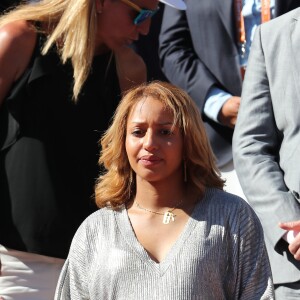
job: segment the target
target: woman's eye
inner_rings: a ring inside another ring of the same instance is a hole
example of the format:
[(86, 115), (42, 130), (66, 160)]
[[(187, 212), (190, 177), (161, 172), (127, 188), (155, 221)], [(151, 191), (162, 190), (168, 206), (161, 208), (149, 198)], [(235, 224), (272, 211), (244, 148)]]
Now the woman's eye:
[(136, 129), (131, 132), (131, 134), (135, 136), (139, 136), (143, 134), (142, 130)]
[(161, 129), (161, 133), (164, 135), (171, 135), (174, 133), (170, 130), (166, 129), (162, 130)]

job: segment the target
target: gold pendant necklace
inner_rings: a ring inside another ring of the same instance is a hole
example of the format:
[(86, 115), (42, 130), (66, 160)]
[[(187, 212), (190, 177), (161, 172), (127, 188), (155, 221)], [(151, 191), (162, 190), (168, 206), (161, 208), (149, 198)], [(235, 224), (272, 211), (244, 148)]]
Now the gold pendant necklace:
[(172, 212), (181, 205), (183, 201), (181, 200), (175, 207), (163, 213), (162, 212), (154, 211), (151, 210), (143, 207), (136, 201), (136, 206), (140, 209), (149, 212), (153, 214), (161, 215), (165, 216), (163, 218), (163, 224), (168, 224), (172, 221), (173, 223), (175, 220), (176, 215)]

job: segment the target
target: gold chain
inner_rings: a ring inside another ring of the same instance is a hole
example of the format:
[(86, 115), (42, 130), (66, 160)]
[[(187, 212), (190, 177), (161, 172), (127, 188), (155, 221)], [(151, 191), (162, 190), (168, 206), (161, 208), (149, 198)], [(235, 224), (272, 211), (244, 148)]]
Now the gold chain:
[(149, 209), (142, 207), (136, 200), (136, 206), (140, 209), (149, 212), (153, 214), (162, 215), (164, 216), (163, 220), (163, 224), (169, 224), (172, 220), (174, 223), (176, 215), (172, 212), (182, 204), (183, 200), (180, 200), (177, 205), (171, 209), (170, 209), (163, 213), (157, 211), (153, 211)]

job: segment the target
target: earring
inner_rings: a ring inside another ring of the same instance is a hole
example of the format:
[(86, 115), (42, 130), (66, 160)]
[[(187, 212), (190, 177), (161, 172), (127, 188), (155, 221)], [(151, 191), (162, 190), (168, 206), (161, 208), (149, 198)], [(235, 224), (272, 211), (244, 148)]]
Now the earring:
[(133, 172), (131, 168), (130, 167), (129, 176), (129, 185), (131, 186), (133, 183)]
[(131, 199), (132, 190), (133, 180), (133, 172), (131, 168), (130, 167), (129, 174), (127, 189), (128, 195), (128, 199)]
[(187, 171), (186, 162), (185, 159), (183, 163), (184, 171), (183, 169), (184, 173), (184, 182), (187, 182)]

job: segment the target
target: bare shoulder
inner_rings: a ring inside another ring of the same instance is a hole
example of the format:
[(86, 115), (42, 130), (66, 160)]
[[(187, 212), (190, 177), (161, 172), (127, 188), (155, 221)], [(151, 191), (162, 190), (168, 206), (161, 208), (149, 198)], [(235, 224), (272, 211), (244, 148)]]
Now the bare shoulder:
[[(130, 88), (134, 85), (141, 84), (147, 80), (147, 71), (145, 63), (142, 58), (142, 57), (137, 54), (134, 50), (128, 47), (124, 47), (116, 53), (117, 70), (118, 68), (119, 79), (123, 80), (124, 89), (121, 85), (122, 90)], [(122, 82), (121, 83), (122, 86)]]
[(17, 21), (12, 23), (7, 24), (0, 28), (0, 62), (0, 104), (2, 99), (6, 94), (12, 85), (22, 74), (25, 70), (30, 61), (32, 55), (36, 40), (36, 33), (34, 29), (28, 22), (24, 21)]
[(0, 55), (1, 65), (6, 62), (10, 64), (10, 67), (17, 67), (17, 72), (16, 76), (23, 72), (30, 60), (35, 44), (36, 37), (36, 33), (32, 26), (28, 22), (24, 21), (17, 21), (3, 26), (0, 30)]
[(35, 32), (34, 28), (29, 22), (21, 20), (22, 21), (18, 21), (7, 24), (0, 28), (0, 35), (1, 41), (12, 46), (19, 46), (21, 45), (26, 46), (30, 46), (30, 44), (34, 44), (36, 36), (36, 32)]

